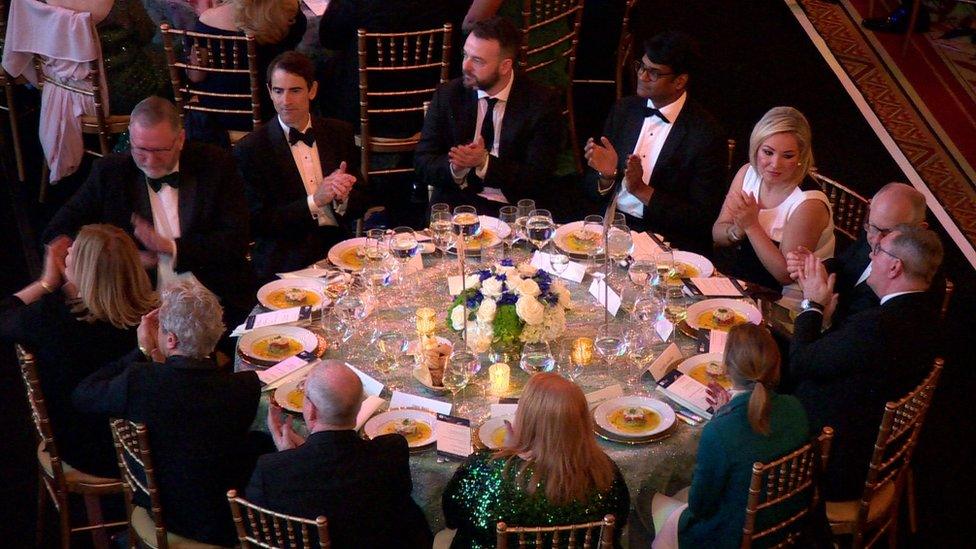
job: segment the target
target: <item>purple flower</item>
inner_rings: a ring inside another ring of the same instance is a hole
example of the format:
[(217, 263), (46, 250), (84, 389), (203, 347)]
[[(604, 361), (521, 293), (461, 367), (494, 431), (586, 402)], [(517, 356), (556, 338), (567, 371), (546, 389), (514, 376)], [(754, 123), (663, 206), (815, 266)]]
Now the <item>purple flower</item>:
[(501, 260), (500, 265), (509, 267), (513, 267), (514, 263), (512, 259), (508, 258)]
[(483, 294), (481, 292), (477, 292), (467, 299), (466, 303), (467, 309), (474, 309), (478, 307), (484, 298)]
[(492, 272), (487, 269), (485, 269), (478, 272), (479, 278), (480, 281), (484, 281), (492, 276)]
[(549, 294), (542, 296), (542, 300), (549, 304), (551, 307), (557, 304), (559, 300), (558, 296), (554, 294)]
[(501, 305), (514, 304), (518, 301), (518, 297), (513, 293), (509, 292), (504, 292), (496, 304)]

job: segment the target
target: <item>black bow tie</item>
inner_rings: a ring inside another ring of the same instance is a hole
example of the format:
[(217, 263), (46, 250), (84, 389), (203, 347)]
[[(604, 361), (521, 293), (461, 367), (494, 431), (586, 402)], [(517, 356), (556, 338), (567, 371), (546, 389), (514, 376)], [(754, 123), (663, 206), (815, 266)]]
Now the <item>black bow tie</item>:
[(658, 109), (648, 106), (644, 106), (644, 116), (645, 118), (654, 116), (658, 116), (662, 121), (669, 124), (670, 120)]
[(177, 171), (159, 178), (146, 178), (149, 185), (155, 192), (159, 192), (163, 184), (166, 184), (175, 189), (179, 187), (179, 172)]
[(309, 147), (313, 146), (315, 139), (310, 129), (308, 132), (302, 132), (292, 127), (289, 127), (288, 141), (290, 146), (294, 146), (297, 142), (302, 141)]

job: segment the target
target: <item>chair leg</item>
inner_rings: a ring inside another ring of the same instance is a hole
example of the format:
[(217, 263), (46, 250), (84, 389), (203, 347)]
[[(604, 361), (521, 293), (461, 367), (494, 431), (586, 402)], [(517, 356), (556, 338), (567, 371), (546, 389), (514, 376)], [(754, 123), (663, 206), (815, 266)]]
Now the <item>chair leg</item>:
[(61, 539), (61, 549), (69, 549), (71, 545), (71, 531), (70, 514), (69, 501), (68, 497), (64, 497), (59, 506), (59, 520)]
[(49, 183), (50, 174), (50, 170), (45, 159), (42, 165), (40, 183), (38, 202), (42, 204), (46, 201), (46, 196), (47, 190)]
[(917, 515), (915, 489), (914, 476), (912, 467), (909, 465), (906, 475), (906, 501), (908, 509), (909, 527), (909, 531), (913, 534), (917, 533)]
[(21, 146), (19, 130), (14, 105), (13, 86), (7, 85), (5, 91), (13, 144), (15, 159), (19, 181), (23, 182), (26, 180), (24, 163), (22, 146)]
[(47, 494), (43, 479), (40, 475), (44, 474), (39, 470), (38, 475), (37, 511), (36, 524), (36, 544), (39, 548), (43, 545), (45, 529), (44, 527), (46, 510), (46, 504)]
[(92, 525), (99, 524), (104, 526), (91, 531), (92, 538), (94, 546), (98, 549), (108, 549), (109, 545), (109, 541), (106, 529), (104, 525), (104, 520), (99, 496), (91, 494), (85, 494), (83, 497), (85, 504), (88, 524)]
[(888, 543), (889, 549), (898, 549), (898, 531), (899, 521), (898, 516), (900, 509), (896, 508), (891, 511), (895, 514), (888, 531)]

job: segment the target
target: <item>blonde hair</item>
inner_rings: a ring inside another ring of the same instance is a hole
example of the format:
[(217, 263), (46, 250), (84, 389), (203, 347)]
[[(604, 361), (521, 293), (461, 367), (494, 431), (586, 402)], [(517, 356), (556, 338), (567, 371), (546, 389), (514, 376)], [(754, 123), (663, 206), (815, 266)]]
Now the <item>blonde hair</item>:
[(119, 329), (138, 325), (142, 315), (157, 307), (158, 298), (145, 271), (141, 265), (137, 249), (131, 238), (120, 228), (107, 224), (92, 224), (82, 226), (72, 246), (72, 268), (81, 301), (88, 313), (86, 320), (100, 320), (108, 322)]
[(800, 175), (795, 179), (798, 184), (809, 172), (814, 162), (812, 147), (812, 133), (808, 122), (805, 116), (795, 108), (786, 106), (780, 106), (771, 109), (757, 122), (752, 131), (749, 143), (749, 162), (755, 170), (759, 170), (757, 158), (758, 150), (764, 141), (775, 134), (788, 133), (796, 137), (798, 148), (798, 154), (797, 158)]
[(770, 391), (779, 383), (781, 358), (778, 346), (767, 328), (748, 323), (733, 327), (729, 332), (726, 346), (725, 359), (729, 375), (736, 386), (752, 389), (748, 405), (748, 420), (753, 431), (767, 436), (770, 431)]
[(298, 0), (227, 0), (234, 5), (234, 23), (243, 32), (253, 35), (258, 44), (275, 44), (279, 42), (286, 36), (300, 9)]
[[(608, 490), (614, 479), (614, 464), (596, 443), (592, 419), (584, 395), (578, 386), (554, 373), (539, 373), (530, 379), (519, 402), (516, 418), (516, 432), (511, 445), (503, 448), (494, 454), (493, 459), (510, 459), (520, 456), (529, 456), (516, 473), (516, 481), (522, 484), (527, 493), (532, 494), (544, 483), (546, 499), (557, 505), (585, 499), (596, 493)], [(531, 477), (526, 473), (531, 465)], [(506, 464), (506, 475), (510, 473)]]

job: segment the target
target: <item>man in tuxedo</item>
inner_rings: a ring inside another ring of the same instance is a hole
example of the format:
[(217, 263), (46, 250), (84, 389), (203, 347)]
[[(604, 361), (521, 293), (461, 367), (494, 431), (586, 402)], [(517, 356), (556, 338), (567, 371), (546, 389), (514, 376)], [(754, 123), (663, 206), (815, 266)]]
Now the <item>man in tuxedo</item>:
[(312, 61), (297, 52), (284, 52), (270, 63), (267, 74), (269, 92), (278, 115), (240, 141), (234, 151), (245, 184), (244, 188), (255, 240), (252, 257), (255, 272), (260, 282), (273, 280), (275, 273), (303, 268), (325, 257), (330, 247), (349, 235), (343, 224), (347, 219), (361, 216), (366, 210), (367, 193), (360, 169), (360, 158), (351, 126), (344, 122), (310, 116), (310, 105), (318, 91)]
[(827, 472), (826, 493), (828, 501), (847, 501), (860, 496), (886, 402), (901, 398), (920, 383), (931, 367), (936, 351), (938, 310), (925, 293), (943, 258), (943, 248), (936, 234), (928, 229), (909, 225), (898, 225), (876, 243), (871, 253), (871, 269), (867, 282), (880, 298), (880, 306), (861, 311), (839, 326), (821, 333), (836, 306), (835, 279), (815, 257), (808, 255), (797, 276), (804, 295), (803, 310), (796, 318), (788, 368), (797, 383), (795, 393), (807, 411), (813, 433), (828, 425), (836, 430)]
[[(231, 546), (237, 541), (226, 498), (227, 489), (243, 485), (253, 467), (255, 454), (248, 431), (255, 417), (260, 396), (260, 381), (253, 371), (234, 373), (218, 367), (210, 355), (224, 330), (221, 308), (214, 294), (194, 280), (180, 280), (163, 289), (160, 308), (144, 316), (137, 330), (139, 349), (91, 374), (73, 392), (73, 402), (79, 410), (112, 418), (123, 418), (146, 425), (167, 531), (203, 543)], [(148, 517), (149, 498), (140, 496), (132, 516), (133, 523), (145, 523)]]
[(130, 154), (113, 154), (97, 161), (85, 183), (57, 213), (44, 232), (43, 241), (48, 242), (61, 234), (72, 236), (84, 225), (92, 223), (110, 223), (128, 231), (142, 247), (143, 264), (155, 274), (158, 288), (181, 278), (194, 277), (221, 298), (229, 324), (240, 322), (254, 304), (253, 272), (246, 260), (248, 241), (248, 221), (241, 180), (231, 155), (216, 147), (186, 141), (177, 109), (170, 101), (159, 97), (150, 97), (137, 104), (130, 116)]
[(727, 141), (721, 128), (710, 114), (689, 96), (688, 85), (693, 76), (697, 55), (691, 38), (679, 32), (664, 32), (645, 42), (644, 56), (634, 64), (637, 75), (637, 95), (623, 98), (616, 103), (605, 124), (604, 134), (598, 141), (591, 138), (585, 145), (584, 154), (590, 168), (585, 177), (585, 186), (591, 197), (605, 201), (615, 196), (618, 210), (625, 213), (631, 229), (660, 233), (676, 247), (711, 256), (712, 240), (708, 221), (717, 218), (728, 187), (726, 164)]
[(354, 547), (430, 547), (432, 536), (422, 511), (411, 498), (412, 483), (409, 467), (409, 454), (407, 440), (397, 433), (364, 440), (357, 435), (355, 427), (363, 396), (362, 384), (358, 376), (341, 361), (327, 360), (313, 367), (306, 381), (302, 413), (310, 435), (304, 440), (292, 430), (290, 420), (282, 418), (281, 409), (272, 404), (268, 416), (268, 426), (280, 451), (260, 457), (246, 492), (248, 499), (258, 505), (278, 512), (310, 518), (326, 516), (332, 545), (339, 548)]
[(435, 92), (415, 155), (415, 167), (422, 181), (435, 188), (431, 201), (474, 205), (482, 213), (496, 215), (499, 207), (526, 198), (535, 199), (541, 208), (554, 199), (547, 184), (555, 169), (557, 157), (563, 145), (564, 127), (557, 98), (552, 90), (535, 83), (523, 74), (516, 74), (514, 67), (520, 35), (513, 23), (504, 18), (494, 17), (474, 24), (464, 46), (463, 76), (441, 85)]
[[(896, 225), (905, 224), (923, 228), (928, 227), (925, 219), (926, 205), (924, 196), (910, 185), (893, 182), (881, 188), (871, 199), (869, 214), (860, 238), (835, 258), (824, 261), (827, 272), (836, 274), (835, 291), (838, 295), (838, 303), (831, 320), (835, 324), (841, 323), (853, 314), (878, 305), (879, 299), (867, 281), (871, 271), (871, 251)], [(801, 248), (787, 254), (787, 266), (792, 278), (796, 280), (800, 269), (810, 254), (809, 250)], [(944, 291), (944, 279), (937, 275), (930, 290), (933, 300), (939, 302)]]

